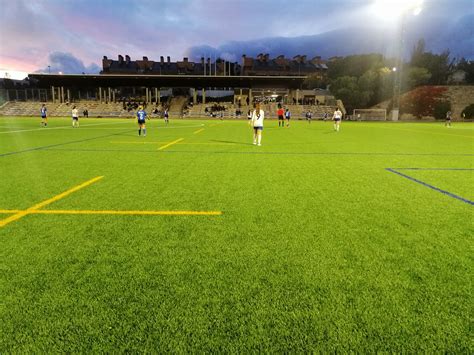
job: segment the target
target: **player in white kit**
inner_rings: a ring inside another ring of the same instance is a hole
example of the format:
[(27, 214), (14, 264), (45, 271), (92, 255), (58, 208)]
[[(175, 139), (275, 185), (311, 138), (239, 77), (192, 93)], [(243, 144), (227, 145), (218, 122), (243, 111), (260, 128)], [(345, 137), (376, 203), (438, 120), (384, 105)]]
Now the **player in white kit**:
[(342, 115), (343, 115), (339, 108), (337, 108), (333, 115), (334, 125), (334, 129), (337, 133), (338, 132), (340, 128), (340, 124), (342, 119)]
[(263, 123), (265, 114), (263, 110), (260, 107), (260, 103), (256, 102), (256, 107), (252, 114), (251, 121), (253, 127), (254, 133), (253, 144), (256, 145), (261, 146), (262, 133), (263, 129)]

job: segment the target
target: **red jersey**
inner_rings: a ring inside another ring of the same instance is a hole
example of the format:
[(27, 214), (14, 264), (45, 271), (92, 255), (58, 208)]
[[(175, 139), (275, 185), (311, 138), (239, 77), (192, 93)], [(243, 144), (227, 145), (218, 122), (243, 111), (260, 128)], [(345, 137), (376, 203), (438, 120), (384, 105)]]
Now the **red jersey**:
[(277, 110), (277, 115), (279, 116), (283, 116), (284, 114), (284, 110), (285, 109), (281, 108)]

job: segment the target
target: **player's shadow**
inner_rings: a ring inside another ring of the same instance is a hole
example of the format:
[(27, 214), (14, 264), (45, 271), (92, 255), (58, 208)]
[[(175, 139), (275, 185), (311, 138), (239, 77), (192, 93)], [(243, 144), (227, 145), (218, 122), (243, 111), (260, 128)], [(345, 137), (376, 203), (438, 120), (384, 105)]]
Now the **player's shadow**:
[(221, 140), (211, 140), (211, 142), (222, 143), (226, 143), (230, 145), (253, 145), (252, 143), (244, 142), (231, 141)]

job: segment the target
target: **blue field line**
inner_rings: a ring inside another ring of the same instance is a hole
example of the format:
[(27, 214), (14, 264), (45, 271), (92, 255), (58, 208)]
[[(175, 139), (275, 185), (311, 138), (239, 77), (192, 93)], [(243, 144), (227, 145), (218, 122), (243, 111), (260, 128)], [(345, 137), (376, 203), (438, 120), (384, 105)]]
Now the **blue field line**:
[(158, 151), (154, 150), (108, 149), (77, 148), (71, 149), (44, 149), (47, 150), (73, 151), (92, 152), (119, 152), (142, 153), (176, 154), (176, 153), (199, 154), (233, 154), (256, 155), (304, 155), (339, 156), (343, 155), (370, 156), (474, 156), (474, 154), (464, 153), (421, 153), (380, 153), (346, 152), (263, 152), (249, 151), (245, 152), (241, 151), (200, 151), (178, 150), (166, 150)]
[(425, 170), (444, 171), (444, 170), (449, 171), (467, 171), (474, 170), (474, 168), (392, 168), (390, 169), (399, 170), (421, 170), (419, 171)]
[[(462, 197), (441, 189), (417, 179), (402, 173), (398, 171), (393, 168), (386, 168), (387, 171), (394, 173), (415, 182), (446, 195), (472, 205), (474, 205), (474, 201), (471, 201)], [(425, 168), (398, 168), (396, 169), (415, 170), (474, 170), (474, 169), (449, 169), (435, 168), (431, 169)]]
[(131, 131), (129, 130), (125, 130), (116, 133), (104, 135), (96, 137), (66, 142), (43, 146), (38, 147), (30, 148), (23, 150), (5, 153), (0, 154), (0, 157), (8, 156), (34, 151), (43, 150), (47, 150), (48, 148), (52, 148), (65, 145), (84, 142), (102, 138), (104, 138), (125, 133)]

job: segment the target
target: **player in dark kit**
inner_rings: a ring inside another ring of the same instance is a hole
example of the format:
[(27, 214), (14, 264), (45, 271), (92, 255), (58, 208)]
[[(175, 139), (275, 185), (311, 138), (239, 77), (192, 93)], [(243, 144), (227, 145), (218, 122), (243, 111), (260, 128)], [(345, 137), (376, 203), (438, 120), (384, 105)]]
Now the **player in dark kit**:
[(41, 126), (46, 127), (47, 127), (47, 109), (45, 105), (46, 104), (42, 104), (41, 111)]
[(139, 137), (141, 134), (142, 129), (143, 131), (143, 136), (146, 136), (146, 129), (145, 122), (147, 117), (147, 113), (144, 110), (142, 106), (141, 105), (138, 109), (137, 114), (137, 121), (139, 126), (138, 133)]
[(445, 126), (450, 128), (451, 127), (451, 123), (452, 115), (451, 111), (448, 111), (446, 114)]
[(284, 127), (284, 116), (285, 112), (283, 108), (279, 104), (277, 112), (278, 120), (278, 126), (280, 127)]

